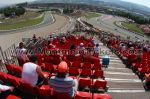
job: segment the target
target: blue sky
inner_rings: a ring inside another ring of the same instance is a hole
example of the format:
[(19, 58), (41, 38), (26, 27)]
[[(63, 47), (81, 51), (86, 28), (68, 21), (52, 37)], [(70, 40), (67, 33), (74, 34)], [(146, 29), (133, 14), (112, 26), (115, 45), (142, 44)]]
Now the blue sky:
[[(150, 8), (150, 0), (121, 0), (123, 1), (132, 2), (133, 3), (140, 4), (146, 6)], [(5, 4), (11, 4), (23, 2), (28, 1), (35, 1), (33, 0), (0, 0), (0, 5), (3, 4), (7, 5)]]

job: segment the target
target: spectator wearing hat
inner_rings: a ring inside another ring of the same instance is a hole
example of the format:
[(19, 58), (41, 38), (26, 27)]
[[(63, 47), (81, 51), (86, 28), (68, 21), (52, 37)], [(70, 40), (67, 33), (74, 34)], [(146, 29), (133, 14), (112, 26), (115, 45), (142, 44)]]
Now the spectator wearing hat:
[(54, 91), (60, 93), (65, 93), (69, 95), (70, 97), (74, 97), (74, 95), (76, 92), (78, 87), (78, 83), (77, 79), (74, 79), (66, 76), (68, 69), (67, 63), (64, 61), (62, 61), (58, 66), (58, 71), (56, 76), (52, 76), (49, 81), (49, 85), (53, 88), (54, 88)]

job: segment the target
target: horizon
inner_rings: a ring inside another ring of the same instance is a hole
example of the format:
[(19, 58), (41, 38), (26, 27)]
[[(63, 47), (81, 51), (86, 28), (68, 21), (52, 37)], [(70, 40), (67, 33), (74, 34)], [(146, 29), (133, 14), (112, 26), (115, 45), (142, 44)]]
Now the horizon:
[[(8, 6), (8, 5), (20, 3), (25, 2), (30, 2), (35, 1), (37, 0), (14, 0), (16, 1), (12, 0), (1, 0), (0, 3), (0, 7), (4, 6)], [(146, 7), (150, 8), (150, 4), (149, 0), (119, 0), (121, 1), (128, 2), (136, 4), (142, 5)], [(102, 0), (97, 0), (100, 1)], [(110, 0), (108, 0), (108, 1), (109, 1)]]

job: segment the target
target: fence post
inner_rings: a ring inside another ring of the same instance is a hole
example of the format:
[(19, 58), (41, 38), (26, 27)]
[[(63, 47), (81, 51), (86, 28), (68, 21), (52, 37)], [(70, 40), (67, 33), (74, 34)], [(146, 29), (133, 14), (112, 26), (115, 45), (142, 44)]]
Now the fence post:
[(2, 52), (2, 49), (0, 45), (0, 51), (3, 63), (4, 62), (5, 62), (3, 50)]

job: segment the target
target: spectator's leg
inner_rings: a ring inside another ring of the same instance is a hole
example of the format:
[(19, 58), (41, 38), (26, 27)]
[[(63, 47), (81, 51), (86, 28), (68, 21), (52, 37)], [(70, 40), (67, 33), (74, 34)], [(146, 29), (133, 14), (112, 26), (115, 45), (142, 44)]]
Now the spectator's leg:
[(78, 80), (76, 79), (74, 79), (75, 85), (73, 88), (75, 92), (78, 90)]
[(39, 86), (43, 84), (44, 83), (44, 79), (40, 77), (38, 77), (38, 81), (36, 85)]
[(6, 99), (6, 98), (10, 93), (11, 95), (11, 91), (10, 90), (6, 90), (8, 91), (2, 92), (0, 94), (0, 99)]

